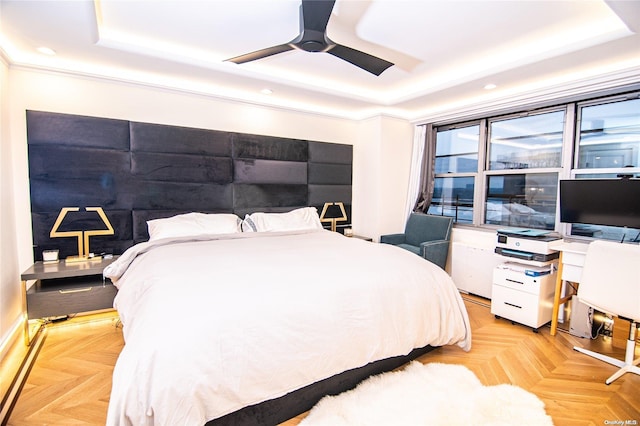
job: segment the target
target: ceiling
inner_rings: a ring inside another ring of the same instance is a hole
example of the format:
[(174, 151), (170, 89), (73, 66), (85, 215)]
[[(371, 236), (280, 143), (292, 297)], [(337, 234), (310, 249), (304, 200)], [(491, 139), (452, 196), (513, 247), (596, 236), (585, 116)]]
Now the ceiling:
[[(240, 65), (225, 60), (235, 56), (291, 41), (299, 34), (299, 0), (128, 0), (64, 1), (0, 0), (0, 48), (10, 66), (52, 70), (146, 84), (229, 99), (359, 119), (383, 113), (415, 121), (466, 106), (481, 105), (592, 86), (640, 82), (640, 1), (561, 0), (557, 1), (337, 0), (327, 27), (328, 36), (334, 41), (395, 63), (378, 77), (326, 53), (313, 53), (295, 50)], [(55, 50), (55, 56), (38, 53), (39, 46)], [(483, 87), (490, 83), (497, 86), (490, 91)], [(270, 88), (271, 95), (260, 92)]]

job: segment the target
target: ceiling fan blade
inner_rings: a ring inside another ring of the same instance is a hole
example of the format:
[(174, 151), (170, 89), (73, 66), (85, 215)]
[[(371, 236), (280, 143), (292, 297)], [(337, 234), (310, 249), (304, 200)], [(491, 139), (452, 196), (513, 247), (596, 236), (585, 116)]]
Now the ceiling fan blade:
[(335, 3), (335, 0), (302, 0), (300, 16), (302, 27), (301, 29), (315, 31), (322, 33), (326, 32), (325, 31)]
[(289, 44), (283, 44), (281, 45), (274, 46), (256, 51), (225, 60), (225, 61), (232, 62), (239, 64), (252, 61), (270, 56), (288, 51), (295, 48)]
[(394, 64), (385, 60), (343, 45), (337, 44), (326, 51), (330, 54), (353, 64), (377, 76), (378, 76), (388, 68), (394, 65)]

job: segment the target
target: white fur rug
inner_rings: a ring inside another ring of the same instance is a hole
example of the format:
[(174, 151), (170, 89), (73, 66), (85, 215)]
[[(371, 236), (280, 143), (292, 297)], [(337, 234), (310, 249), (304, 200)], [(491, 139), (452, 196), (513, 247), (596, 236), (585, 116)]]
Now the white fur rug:
[(300, 425), (309, 426), (356, 426), (391, 425), (395, 426), (416, 425), (492, 425), (552, 425), (552, 418), (545, 413), (543, 402), (534, 395), (516, 386), (510, 385), (483, 386), (477, 377), (465, 366), (439, 363), (423, 364), (414, 360), (405, 369), (370, 377), (354, 389), (335, 396), (328, 396), (319, 401)]

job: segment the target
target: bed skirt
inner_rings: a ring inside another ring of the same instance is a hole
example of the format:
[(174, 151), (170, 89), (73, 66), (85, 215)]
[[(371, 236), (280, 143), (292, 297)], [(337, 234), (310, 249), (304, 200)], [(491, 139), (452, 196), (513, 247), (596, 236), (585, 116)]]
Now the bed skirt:
[(275, 426), (309, 410), (323, 397), (327, 395), (335, 395), (354, 388), (361, 382), (371, 376), (393, 370), (436, 348), (428, 345), (424, 347), (415, 349), (407, 355), (388, 358), (370, 363), (364, 366), (349, 370), (299, 389), (281, 397), (243, 408), (239, 410), (208, 422), (204, 426)]

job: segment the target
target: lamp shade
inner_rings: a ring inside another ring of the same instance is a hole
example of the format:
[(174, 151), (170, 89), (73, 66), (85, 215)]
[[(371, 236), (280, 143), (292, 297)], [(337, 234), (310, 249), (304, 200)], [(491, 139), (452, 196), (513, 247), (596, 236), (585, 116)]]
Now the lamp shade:
[(339, 221), (346, 221), (348, 220), (344, 206), (343, 202), (326, 202), (323, 207), (320, 217), (320, 222), (327, 222), (331, 223), (331, 231), (335, 232), (336, 230), (338, 220)]

